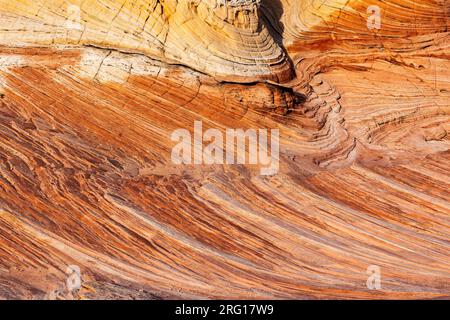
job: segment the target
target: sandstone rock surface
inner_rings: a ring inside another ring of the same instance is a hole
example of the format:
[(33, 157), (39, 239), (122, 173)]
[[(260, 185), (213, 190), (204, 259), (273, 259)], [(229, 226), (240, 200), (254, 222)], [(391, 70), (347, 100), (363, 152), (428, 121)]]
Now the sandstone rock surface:
[[(121, 299), (186, 298), (314, 298), (450, 298), (450, 138), (450, 57), (449, 24), (450, 2), (439, 0), (377, 2), (381, 13), (381, 29), (368, 29), (370, 0), (252, 0), (230, 1), (196, 0), (69, 0), (0, 0), (0, 298), (117, 298)], [(247, 165), (175, 166), (171, 161), (171, 132), (180, 128), (190, 129), (200, 119), (206, 128), (271, 128), (280, 130), (280, 173), (262, 177), (256, 167)], [(83, 284), (79, 292), (66, 292), (67, 267), (80, 266)], [(377, 265), (382, 271), (382, 290), (367, 289), (367, 267)]]

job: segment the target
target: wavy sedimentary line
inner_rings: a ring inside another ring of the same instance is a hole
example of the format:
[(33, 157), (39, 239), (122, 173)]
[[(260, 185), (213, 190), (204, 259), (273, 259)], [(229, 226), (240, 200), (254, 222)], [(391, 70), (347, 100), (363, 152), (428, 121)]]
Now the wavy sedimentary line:
[[(328, 40), (328, 23), (291, 33), (293, 10), (283, 1), (285, 38), (294, 37), (290, 48), (299, 78), (288, 84), (305, 96), (301, 104), (287, 88), (251, 81), (245, 85), (220, 82), (202, 72), (164, 62), (159, 53), (146, 53), (160, 61), (138, 54), (128, 54), (111, 48), (1, 48), (1, 87), (4, 96), (0, 99), (0, 237), (0, 297), (41, 297), (64, 282), (64, 268), (70, 263), (81, 265), (84, 280), (95, 292), (83, 287), (82, 296), (128, 298), (143, 288), (149, 294), (144, 297), (237, 298), (448, 298), (449, 268), (448, 172), (447, 43), (439, 34), (392, 40), (388, 53), (379, 52), (370, 41), (328, 43), (322, 46), (310, 42)], [(181, 127), (191, 130), (195, 120), (203, 120), (205, 128), (279, 128), (281, 133), (280, 175), (260, 178), (250, 166), (228, 166), (172, 168), (170, 132)], [(383, 291), (367, 290), (367, 266), (375, 264), (382, 268)], [(348, 28), (353, 18), (341, 13), (337, 29), (359, 34), (367, 32)], [(128, 2), (114, 2), (114, 21), (121, 21)], [(316, 7), (323, 16), (340, 8), (341, 2), (328, 3)], [(275, 8), (276, 1), (262, 3), (266, 19), (277, 25), (266, 9)], [(432, 14), (431, 8), (420, 6), (421, 14)], [(443, 21), (438, 19), (433, 30), (441, 30)], [(392, 19), (403, 20), (398, 11)], [(302, 6), (309, 2), (288, 2)], [(390, 23), (393, 33), (400, 30)], [(413, 137), (417, 131), (423, 138)]]
[[(155, 122), (164, 113), (165, 122), (169, 122), (166, 132), (166, 137), (173, 130), (177, 128), (189, 119), (193, 120), (201, 118), (206, 123), (218, 128), (237, 127), (236, 121), (240, 122), (246, 127), (255, 127), (265, 122), (268, 127), (278, 127), (277, 121), (283, 120), (282, 117), (262, 119), (260, 115), (273, 109), (276, 113), (279, 108), (283, 112), (291, 111), (295, 106), (290, 97), (277, 89), (263, 84), (246, 88), (250, 92), (246, 94), (239, 93), (243, 86), (228, 84), (219, 84), (209, 83), (205, 76), (189, 72), (180, 72), (177, 76), (173, 73), (167, 73), (167, 67), (159, 67), (158, 71), (162, 77), (150, 79), (137, 79), (138, 74), (128, 73), (128, 69), (134, 71), (134, 64), (118, 70), (127, 55), (119, 54), (114, 57), (112, 53), (107, 60), (103, 61), (100, 69), (100, 59), (94, 58), (94, 63), (88, 66), (90, 71), (82, 71), (82, 75), (86, 74), (91, 79), (93, 74), (97, 73), (95, 80), (119, 82), (122, 92), (128, 91), (123, 89), (130, 86), (129, 93), (123, 93), (127, 98), (127, 103), (120, 108), (128, 108), (137, 112), (136, 108), (142, 109), (142, 105), (148, 102), (139, 98), (141, 94), (155, 103), (164, 103), (164, 109), (163, 113), (154, 107), (144, 112), (159, 112), (154, 117)], [(293, 131), (298, 141), (309, 139), (303, 133), (299, 134), (300, 126)], [(98, 51), (83, 52), (85, 56), (89, 57), (97, 55), (101, 56)], [(183, 89), (181, 94), (171, 91), (172, 86), (179, 86)], [(126, 75), (122, 77), (130, 83), (124, 83), (118, 76), (126, 70)], [(173, 112), (168, 121), (167, 110)], [(208, 105), (203, 104), (205, 99), (209, 101)], [(305, 143), (303, 147), (307, 149), (309, 145)], [(85, 66), (81, 64), (81, 69), (86, 70)], [(155, 68), (147, 62), (149, 68)], [(289, 126), (285, 126), (285, 130), (289, 130)], [(169, 81), (161, 80), (166, 77)], [(187, 119), (186, 112), (190, 113)], [(179, 118), (174, 115), (180, 114)], [(70, 72), (77, 72), (76, 69)], [(154, 93), (149, 93), (150, 89)]]
[[(267, 26), (261, 23), (259, 17), (259, 2), (243, 3), (232, 6), (228, 0), (227, 5), (217, 5), (215, 1), (180, 1), (176, 0), (164, 1), (155, 0), (147, 1), (84, 1), (72, 0), (58, 7), (51, 1), (40, 3), (24, 0), (11, 2), (3, 0), (0, 24), (6, 26), (1, 34), (2, 43), (9, 45), (34, 45), (39, 44), (47, 46), (62, 45), (95, 45), (100, 47), (145, 54), (168, 62), (183, 64), (225, 80), (249, 82), (263, 79), (282, 81), (292, 78), (292, 70), (286, 54), (273, 39)], [(30, 27), (33, 31), (33, 36), (29, 36)], [(225, 41), (228, 46), (222, 46)]]
[[(317, 83), (333, 88), (338, 94), (335, 101), (315, 100), (316, 105), (312, 110), (323, 110), (327, 120), (341, 127), (341, 131), (346, 133), (350, 141), (355, 138), (359, 141), (367, 141), (372, 144), (382, 144), (391, 148), (401, 140), (405, 148), (408, 144), (411, 150), (434, 152), (447, 149), (446, 137), (447, 133), (448, 111), (446, 106), (448, 85), (445, 74), (447, 60), (445, 52), (448, 48), (448, 38), (445, 27), (448, 23), (447, 7), (445, 2), (431, 1), (417, 5), (411, 2), (387, 4), (381, 4), (383, 27), (375, 32), (368, 29), (366, 25), (368, 15), (366, 11), (371, 4), (367, 2), (349, 3), (337, 10), (333, 2), (323, 2), (319, 5), (306, 1), (296, 5), (301, 5), (305, 8), (300, 14), (294, 10), (283, 16), (283, 21), (288, 27), (296, 24), (286, 22), (295, 18), (297, 13), (304, 21), (304, 27), (293, 43), (288, 46), (288, 50), (293, 56), (300, 82), (294, 84), (296, 90), (307, 92), (307, 96), (315, 96), (312, 86)], [(327, 156), (318, 158), (319, 163), (329, 165), (338, 160), (338, 150), (334, 150)], [(347, 144), (348, 148), (341, 148), (340, 153), (348, 160), (354, 146)], [(337, 105), (339, 106), (339, 115), (334, 121), (327, 117), (333, 113), (328, 111)], [(404, 31), (398, 24), (399, 20), (410, 26), (415, 26), (415, 32)], [(435, 23), (426, 23), (420, 17), (416, 18), (415, 14), (435, 17)], [(336, 133), (328, 130), (316, 137), (328, 137), (335, 141)], [(403, 39), (394, 32), (405, 32)], [(289, 31), (285, 31), (285, 40), (290, 38)], [(400, 15), (400, 10), (411, 15)], [(324, 149), (332, 150), (332, 144)], [(327, 40), (330, 30), (332, 37)], [(410, 23), (411, 16), (416, 20)], [(365, 37), (372, 34), (372, 39)], [(409, 133), (414, 128), (415, 134)]]
[[(157, 255), (158, 259), (163, 259), (168, 256), (166, 264), (171, 266), (170, 270), (162, 264), (157, 267), (173, 275), (172, 268), (179, 269), (186, 277), (176, 276), (178, 283), (182, 283), (183, 292), (189, 291), (187, 283), (193, 279), (208, 279), (213, 282), (213, 287), (222, 289), (222, 293), (212, 290), (208, 291), (210, 297), (220, 297), (227, 296), (240, 297), (244, 296), (261, 297), (318, 297), (329, 296), (364, 297), (370, 294), (354, 288), (359, 281), (364, 286), (365, 267), (377, 257), (377, 261), (383, 265), (387, 276), (396, 279), (390, 292), (399, 291), (393, 288), (401, 288), (405, 290), (404, 294), (399, 293), (397, 297), (411, 297), (411, 293), (419, 287), (418, 281), (411, 284), (410, 280), (412, 270), (419, 270), (412, 273), (415, 278), (430, 284), (430, 295), (417, 294), (422, 297), (442, 296), (443, 293), (433, 287), (434, 281), (446, 281), (432, 279), (444, 279), (448, 274), (445, 268), (446, 256), (442, 253), (446, 249), (444, 233), (442, 240), (433, 240), (436, 235), (434, 231), (430, 231), (431, 238), (421, 238), (411, 231), (416, 229), (404, 226), (404, 219), (396, 220), (392, 218), (386, 221), (387, 215), (377, 218), (378, 210), (373, 208), (383, 208), (385, 204), (375, 201), (379, 196), (373, 196), (372, 200), (367, 200), (367, 193), (373, 193), (372, 189), (358, 189), (354, 191), (364, 192), (359, 196), (372, 206), (363, 206), (361, 202), (350, 201), (343, 195), (352, 194), (350, 187), (357, 185), (354, 181), (363, 181), (365, 174), (352, 177), (346, 173), (342, 176), (335, 177), (331, 174), (321, 175), (302, 182), (309, 187), (299, 190), (299, 179), (305, 179), (295, 175), (288, 181), (284, 175), (273, 182), (265, 181), (266, 192), (262, 193), (254, 186), (262, 184), (254, 180), (248, 182), (241, 178), (237, 179), (231, 173), (217, 174), (211, 173), (208, 184), (202, 183), (201, 189), (185, 189), (179, 183), (183, 181), (194, 181), (198, 179), (195, 175), (166, 180), (150, 176), (138, 178), (136, 169), (145, 164), (148, 160), (143, 159), (138, 144), (157, 146), (153, 141), (143, 139), (134, 142), (135, 148), (124, 140), (107, 139), (109, 145), (117, 144), (120, 149), (104, 146), (102, 151), (94, 141), (93, 136), (101, 137), (100, 132), (107, 132), (112, 129), (100, 131), (93, 126), (87, 127), (85, 121), (82, 128), (90, 128), (89, 135), (84, 135), (81, 127), (76, 127), (76, 118), (67, 113), (48, 110), (47, 104), (47, 111), (59, 117), (64, 116), (61, 120), (53, 117), (55, 123), (65, 122), (87, 145), (81, 149), (73, 137), (70, 141), (70, 147), (66, 143), (60, 145), (60, 152), (52, 151), (66, 163), (63, 167), (73, 167), (78, 162), (76, 170), (50, 169), (50, 172), (55, 172), (60, 182), (55, 185), (44, 183), (39, 186), (29, 187), (23, 180), (27, 171), (25, 167), (11, 157), (8, 161), (14, 167), (15, 175), (9, 177), (10, 183), (15, 185), (16, 193), (23, 194), (29, 194), (30, 190), (38, 190), (43, 188), (42, 200), (32, 202), (35, 209), (42, 210), (35, 213), (31, 219), (40, 219), (44, 211), (47, 218), (67, 227), (67, 231), (63, 231), (63, 236), (73, 242), (78, 242), (77, 238), (73, 238), (74, 230), (81, 232), (80, 239), (84, 239), (83, 246), (87, 246), (93, 250), (100, 250), (108, 256), (113, 256), (133, 268), (140, 263), (137, 259), (145, 261), (155, 263), (155, 250), (147, 244), (139, 244), (137, 235), (149, 235), (149, 228), (127, 214), (127, 210), (122, 210), (105, 198), (102, 190), (112, 190), (135, 206), (140, 206), (142, 212), (153, 215), (161, 226), (175, 227), (184, 237), (180, 237), (169, 233), (169, 239), (165, 241), (161, 234), (153, 240), (160, 239), (159, 246), (165, 247), (163, 255)], [(131, 112), (123, 113), (116, 119), (120, 122), (132, 121), (140, 126), (136, 121), (140, 122), (148, 118), (153, 120), (153, 127), (148, 131), (156, 133), (160, 130), (168, 130), (162, 128), (164, 121), (159, 124), (155, 123), (155, 114), (148, 111), (156, 108), (162, 110), (169, 105), (159, 105), (160, 101), (150, 103), (151, 107), (142, 113), (140, 117), (135, 116), (138, 111), (137, 106), (142, 106), (143, 101), (136, 105), (130, 103), (124, 106), (123, 99), (119, 98), (124, 86), (99, 84), (94, 82), (85, 82), (89, 86), (97, 99), (107, 99), (113, 91), (115, 98), (110, 98), (109, 108), (114, 108), (114, 103), (120, 103), (121, 108), (129, 106)], [(197, 260), (192, 253), (187, 255), (184, 235), (205, 243), (225, 253), (233, 254), (259, 267), (241, 270), (230, 267), (230, 261), (218, 263), (217, 258), (211, 258), (215, 265), (221, 267), (205, 267), (205, 256)], [(46, 74), (41, 71), (35, 74), (31, 72), (24, 73), (15, 71), (9, 81), (22, 77), (24, 84), (15, 86), (24, 97), (28, 95), (33, 96), (34, 100), (22, 101), (11, 92), (6, 92), (8, 108), (14, 108), (14, 103), (20, 102), (22, 105), (21, 112), (38, 107), (37, 101), (43, 100), (45, 96), (39, 97), (37, 92), (45, 90), (46, 86), (39, 87), (35, 79), (41, 79)], [(88, 236), (87, 230), (83, 231), (84, 227), (69, 220), (61, 221), (61, 209), (52, 214), (45, 208), (48, 206), (46, 198), (51, 195), (52, 199), (58, 199), (70, 218), (69, 212), (83, 211), (84, 223), (89, 223), (90, 232), (97, 229), (99, 237)], [(167, 82), (160, 79), (151, 81), (147, 79), (147, 83), (153, 87), (153, 94), (146, 92), (148, 96), (170, 91), (163, 86), (170, 86), (173, 81)], [(168, 253), (175, 251), (185, 259), (189, 259), (189, 264), (198, 263), (200, 268), (183, 269), (183, 264), (173, 263), (178, 259)], [(18, 122), (18, 117), (10, 114), (10, 118), (24, 128), (15, 133), (16, 137), (12, 141), (25, 134), (27, 129), (33, 131), (33, 126)], [(98, 120), (109, 118), (106, 106), (89, 115)], [(190, 108), (201, 114), (203, 109), (193, 108), (195, 99), (188, 98), (177, 102), (185, 101), (185, 108)], [(89, 168), (103, 168), (103, 171), (92, 171), (91, 175), (96, 176), (87, 179), (74, 172), (89, 172)], [(13, 208), (19, 204), (26, 205), (18, 198), (7, 196), (9, 206)], [(41, 131), (39, 137), (40, 144), (45, 143), (47, 148), (54, 144), (54, 140), (45, 141), (45, 133)], [(74, 175), (79, 182), (84, 181), (81, 193), (77, 192), (76, 184), (68, 178)], [(42, 174), (46, 171), (33, 169), (36, 173), (43, 172), (38, 180), (43, 181), (50, 179), (56, 181), (50, 175)], [(84, 112), (82, 107), (77, 111), (73, 107), (73, 102), (81, 103), (88, 95), (84, 95), (84, 99), (71, 100), (70, 109), (77, 112)], [(101, 272), (91, 263), (86, 267), (98, 277)], [(82, 95), (82, 90), (67, 91), (67, 95), (76, 97)], [(342, 190), (342, 194), (336, 195), (336, 203), (330, 202), (330, 197), (335, 194), (335, 188)], [(364, 215), (361, 211), (371, 212), (372, 217), (368, 216), (364, 220), (369, 219), (370, 222), (360, 222)], [(205, 289), (192, 288), (192, 294), (201, 296)], [(436, 254), (427, 254), (422, 253), (431, 246), (435, 246)], [(38, 130), (45, 130), (42, 120), (35, 121)], [(101, 224), (109, 227), (104, 231), (99, 230), (100, 225), (93, 227), (101, 220)], [(172, 95), (163, 100), (170, 104), (173, 99), (180, 99)], [(336, 284), (337, 292), (328, 287), (331, 280)], [(179, 108), (180, 116), (187, 116), (192, 114)], [(131, 131), (125, 134), (132, 136), (143, 130), (144, 126), (135, 132)], [(344, 181), (351, 178), (343, 187), (338, 187), (338, 181)], [(321, 191), (307, 192), (315, 184)], [(273, 193), (278, 197), (277, 206), (273, 206)], [(108, 126), (107, 121), (103, 123), (98, 121), (96, 126), (103, 127)], [(60, 82), (63, 78), (48, 78), (47, 85), (56, 79)], [(177, 211), (166, 207), (168, 200)], [(367, 186), (371, 186), (377, 180), (373, 179), (367, 182)], [(226, 280), (219, 280), (218, 274), (226, 275)], [(129, 158), (132, 154), (139, 158), (131, 162)], [(50, 100), (52, 90), (47, 90), (46, 95)], [(27, 146), (31, 144), (20, 143), (13, 149), (17, 150), (19, 145)], [(375, 234), (367, 234), (367, 230), (375, 229)], [(185, 121), (190, 125), (193, 118), (188, 117)], [(70, 82), (62, 82), (66, 86), (74, 87)], [(147, 279), (150, 289), (155, 283)], [(27, 212), (22, 209), (12, 209), (16, 212)], [(127, 153), (117, 152), (126, 147)], [(89, 149), (83, 154), (78, 153), (85, 148)], [(59, 185), (63, 188), (61, 192), (57, 192)], [(392, 230), (396, 230), (397, 235), (392, 236)], [(83, 194), (89, 195), (89, 199), (84, 199)], [(317, 91), (328, 93), (330, 89)], [(122, 252), (120, 248), (126, 248), (127, 253)], [(271, 285), (267, 284), (267, 278), (271, 279)], [(124, 176), (127, 180), (121, 181), (120, 176)], [(335, 217), (339, 212), (341, 221)], [(446, 230), (439, 227), (431, 230)], [(30, 152), (24, 159), (31, 158)], [(7, 121), (4, 128), (10, 128)], [(301, 203), (307, 203), (307, 205), (298, 207)], [(392, 265), (399, 271), (392, 271)], [(442, 209), (435, 207), (432, 212)], [(413, 197), (408, 201), (418, 201)], [(117, 228), (122, 224), (123, 231)], [(407, 203), (401, 204), (407, 209)], [(359, 260), (355, 260), (353, 256), (358, 256)], [(332, 185), (332, 189), (324, 188)], [(385, 227), (380, 230), (380, 224)], [(397, 296), (392, 292), (391, 297)], [(43, 111), (42, 116), (48, 114)], [(60, 128), (60, 135), (64, 132)], [(96, 147), (87, 147), (91, 144)], [(155, 90), (159, 85), (161, 89)], [(209, 205), (203, 207), (202, 203)], [(424, 268), (420, 265), (430, 266)], [(123, 158), (126, 153), (128, 158)], [(128, 170), (127, 163), (131, 166)], [(51, 192), (54, 187), (56, 192)], [(389, 192), (394, 195), (394, 190)], [(133, 81), (133, 85), (139, 84)], [(355, 218), (349, 218), (355, 214)], [(261, 283), (265, 284), (263, 289)], [(205, 211), (200, 215), (201, 210)], [(239, 183), (243, 183), (241, 188)]]
[[(66, 265), (70, 263), (75, 263), (90, 269), (103, 276), (120, 282), (119, 279), (131, 281), (135, 281), (140, 277), (142, 286), (149, 286), (150, 282), (158, 283), (157, 295), (166, 296), (177, 296), (180, 294), (172, 292), (174, 284), (170, 278), (173, 273), (162, 273), (160, 269), (151, 269), (148, 264), (144, 264), (136, 260), (125, 263), (124, 260), (112, 259), (110, 255), (101, 254), (97, 251), (90, 250), (83, 246), (77, 245), (47, 231), (20, 221), (14, 215), (2, 210), (2, 221), (10, 230), (20, 230), (22, 239), (20, 241), (28, 245), (26, 238), (32, 239), (33, 243), (37, 241), (40, 245), (36, 247), (34, 252), (37, 256), (41, 252), (43, 248), (47, 251), (52, 253), (52, 262), (56, 262), (55, 267), (58, 271), (58, 278), (63, 282)], [(44, 264), (42, 265), (29, 265), (26, 270), (20, 271), (15, 271), (19, 277), (21, 275), (27, 276), (25, 272), (38, 272), (44, 268), (48, 269), (48, 265)], [(38, 287), (44, 285), (40, 283), (43, 279), (38, 279), (34, 285)], [(52, 287), (42, 288), (45, 289), (44, 293), (49, 293)], [(178, 282), (183, 276), (181, 272), (176, 278)], [(195, 296), (186, 295), (186, 297), (195, 298)], [(34, 251), (28, 250), (29, 254)], [(43, 258), (36, 257), (40, 260)], [(193, 279), (189, 279), (191, 283)], [(26, 235), (25, 239), (22, 238)]]
[[(389, 38), (401, 41), (405, 37), (444, 32), (448, 32), (449, 18), (449, 6), (445, 0), (427, 0), (418, 2), (410, 0), (385, 2), (360, 1), (332, 0), (319, 1), (311, 0), (300, 1), (282, 0), (283, 6), (291, 8), (282, 16), (282, 21), (285, 26), (284, 37), (285, 41), (290, 44), (300, 41), (313, 41), (326, 42), (330, 40), (336, 41), (343, 40), (354, 42), (364, 47), (370, 46), (372, 41), (377, 42), (381, 39), (388, 45)], [(367, 28), (368, 8), (374, 5), (378, 6), (381, 10), (382, 18), (382, 28), (376, 32)]]

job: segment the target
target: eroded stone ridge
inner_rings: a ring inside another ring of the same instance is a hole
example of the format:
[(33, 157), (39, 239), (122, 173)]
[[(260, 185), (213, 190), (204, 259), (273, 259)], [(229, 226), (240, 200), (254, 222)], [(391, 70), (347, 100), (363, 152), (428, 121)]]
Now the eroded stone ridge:
[[(381, 30), (368, 30), (365, 18), (373, 0), (280, 0), (219, 2), (159, 0), (96, 0), (70, 1), (0, 0), (0, 139), (0, 299), (212, 299), (449, 299), (450, 287), (450, 179), (450, 72), (449, 1), (411, 0), (377, 1), (383, 14)], [(225, 136), (227, 129), (279, 129), (279, 173), (269, 177), (259, 176), (260, 168), (248, 164), (175, 166), (171, 159), (172, 133), (182, 128), (191, 132), (194, 122), (201, 120), (203, 130), (216, 129)], [(298, 76), (287, 84), (258, 80), (282, 78), (285, 67), (282, 51), (267, 28), (267, 23), (276, 28)], [(79, 267), (82, 279), (80, 291), (67, 292), (67, 270), (72, 264)], [(371, 267), (381, 270), (380, 289), (367, 286)]]
[(11, 1), (7, 0), (0, 0), (0, 43), (11, 45), (93, 45), (105, 48), (114, 48), (122, 51), (144, 53), (150, 57), (173, 63), (180, 63), (227, 81), (243, 81), (270, 80), (280, 82), (287, 81), (294, 76), (289, 60), (282, 49), (274, 40), (268, 28), (261, 20), (259, 7), (260, 1), (250, 0), (240, 1), (192, 0), (143, 0), (131, 1), (123, 0), (87, 1), (73, 0), (67, 1), (62, 5), (50, 0), (38, 3), (30, 0)]

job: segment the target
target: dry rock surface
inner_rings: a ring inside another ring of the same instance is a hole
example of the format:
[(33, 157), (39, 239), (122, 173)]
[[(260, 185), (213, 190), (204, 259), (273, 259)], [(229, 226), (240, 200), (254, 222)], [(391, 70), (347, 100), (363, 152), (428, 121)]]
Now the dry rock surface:
[[(214, 298), (281, 299), (362, 298), (373, 299), (450, 298), (450, 37), (450, 1), (438, 0), (357, 1), (353, 0), (64, 0), (0, 0), (0, 299), (127, 299)], [(280, 135), (279, 173), (264, 177), (254, 165), (173, 165), (171, 133), (180, 128), (192, 130), (195, 121), (202, 121), (204, 129), (251, 128), (279, 129)], [(381, 271), (381, 289), (367, 288), (368, 266), (377, 266)], [(72, 291), (68, 284), (68, 265), (80, 268), (81, 286)], [(376, 3), (380, 13), (380, 28), (370, 28), (372, 12), (368, 9)]]

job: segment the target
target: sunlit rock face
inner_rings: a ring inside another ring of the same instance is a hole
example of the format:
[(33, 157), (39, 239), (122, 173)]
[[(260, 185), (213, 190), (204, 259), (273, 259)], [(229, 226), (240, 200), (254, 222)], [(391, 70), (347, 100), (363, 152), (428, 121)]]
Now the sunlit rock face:
[(259, 18), (259, 14), (260, 0), (238, 1), (228, 0), (204, 1), (198, 0), (190, 2), (190, 6), (198, 13), (200, 9), (200, 17), (213, 24), (214, 25), (224, 27), (224, 22), (240, 29), (246, 30), (252, 33), (256, 33), (261, 26)]
[[(0, 298), (95, 299), (217, 298), (226, 299), (373, 299), (450, 298), (450, 183), (450, 36), (450, 1), (288, 0), (234, 1), (117, 0), (0, 0)], [(171, 158), (173, 132), (180, 129), (193, 133), (194, 123), (201, 120), (203, 128), (226, 133), (227, 129), (279, 129), (279, 171), (274, 175), (262, 176), (257, 165), (175, 165)], [(81, 282), (80, 290), (68, 290), (67, 281), (73, 266), (79, 267)], [(380, 28), (368, 28), (374, 3), (379, 5)], [(370, 287), (371, 270), (381, 270), (380, 287)]]
[(156, 0), (120, 1), (113, 0), (99, 1), (90, 0), (86, 1), (74, 0), (62, 2), (45, 0), (43, 4), (30, 0), (11, 1), (3, 0), (0, 3), (2, 10), (0, 20), (0, 38), (2, 43), (29, 44), (94, 45), (106, 48), (113, 48), (124, 51), (141, 53), (170, 62), (184, 64), (223, 80), (234, 81), (252, 81), (265, 79), (275, 81), (286, 81), (294, 76), (289, 60), (280, 46), (275, 42), (267, 25), (260, 17), (260, 1), (169, 0), (165, 1)]

